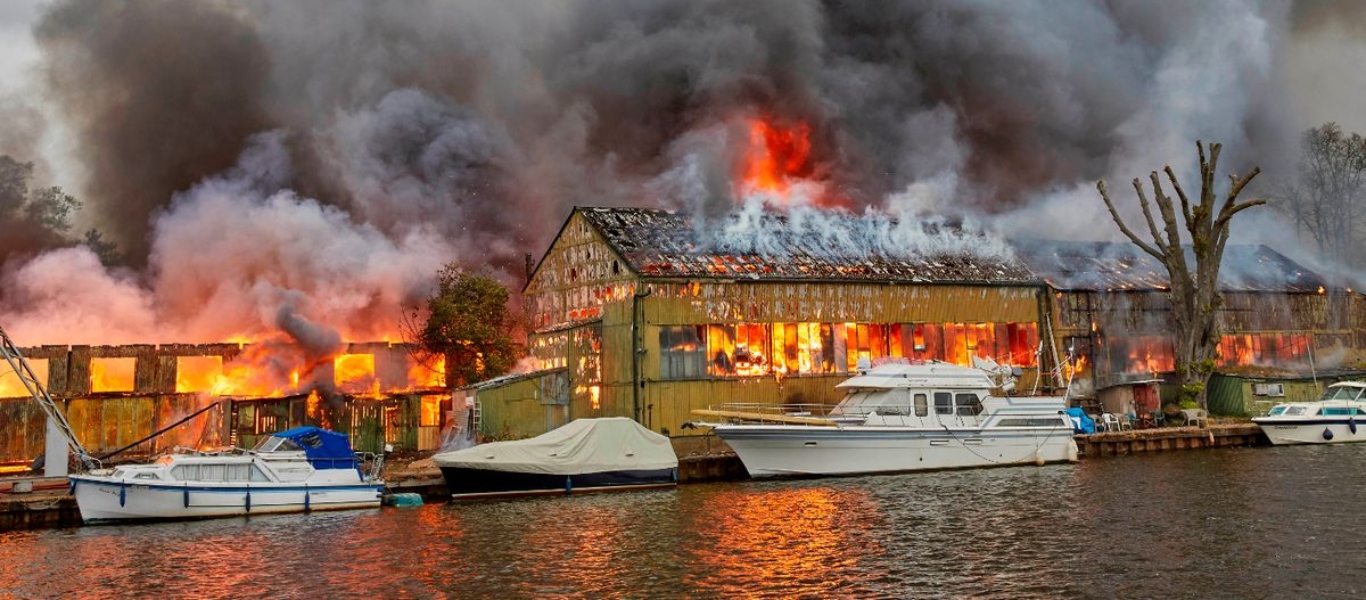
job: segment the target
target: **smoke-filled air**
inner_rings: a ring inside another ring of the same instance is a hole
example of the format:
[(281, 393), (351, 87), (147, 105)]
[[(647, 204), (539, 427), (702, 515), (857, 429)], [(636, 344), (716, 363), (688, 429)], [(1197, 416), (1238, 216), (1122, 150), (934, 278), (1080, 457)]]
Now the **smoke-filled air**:
[[(1293, 173), (1301, 131), (1332, 119), (1355, 132), (1356, 82), (1362, 75), (1351, 60), (1364, 46), (1344, 25), (1363, 16), (1351, 3), (1035, 1), (814, 2), (521, 0), (468, 2), (67, 0), (15, 2), (0, 10), (5, 80), (0, 92), (0, 176), (25, 185), (0, 189), (0, 323), (24, 345), (248, 341), (283, 334), (309, 345), (397, 338), (404, 312), (430, 294), (444, 263), (489, 269), (515, 288), (525, 277), (525, 256), (540, 257), (575, 205), (667, 208), (690, 215), (702, 243), (749, 252), (768, 252), (765, 227), (787, 227), (831, 251), (1009, 254), (1008, 239), (1122, 240), (1094, 187), (1105, 178), (1131, 223), (1141, 223), (1130, 182), (1168, 164), (1195, 184), (1197, 139), (1224, 144), (1221, 166), (1231, 172), (1263, 171), (1252, 194), (1266, 193)], [(1268, 242), (1291, 257), (1306, 255), (1277, 211), (1264, 211), (1235, 229), (1233, 242)], [(1306, 91), (1316, 68), (1334, 83)]]

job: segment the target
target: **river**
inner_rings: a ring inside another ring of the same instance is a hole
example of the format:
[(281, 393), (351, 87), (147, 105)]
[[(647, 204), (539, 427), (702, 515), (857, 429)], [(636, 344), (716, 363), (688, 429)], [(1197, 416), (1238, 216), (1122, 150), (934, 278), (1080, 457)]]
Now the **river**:
[(1366, 444), (1338, 446), (1217, 449), (1086, 460), (1079, 464), (847, 478), (690, 484), (673, 490), (575, 497), (429, 504), (423, 507), (0, 533), (0, 598), (100, 597), (240, 598), (244, 597), (663, 598), (757, 597), (1220, 598), (1358, 598), (1366, 596), (1366, 538), (1356, 532), (1358, 504), (1366, 497)]

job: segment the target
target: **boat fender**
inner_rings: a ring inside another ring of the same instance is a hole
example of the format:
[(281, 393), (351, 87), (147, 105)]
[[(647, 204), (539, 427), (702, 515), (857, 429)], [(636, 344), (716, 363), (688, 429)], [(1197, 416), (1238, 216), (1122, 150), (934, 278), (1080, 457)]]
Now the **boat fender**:
[(1037, 466), (1045, 466), (1046, 462), (1037, 448), (1035, 454), (1035, 461), (1034, 461)]
[(305, 483), (304, 512), (307, 513), (311, 511), (310, 500), (311, 493), (308, 487)]
[(126, 500), (126, 485), (121, 480), (119, 490), (119, 503), (120, 507), (125, 506)]
[(249, 513), (251, 509), (251, 496), (250, 489), (247, 489), (245, 497), (245, 511)]
[(1354, 420), (1349, 420), (1349, 429), (1351, 433), (1355, 435), (1357, 432), (1357, 428), (1355, 424)]
[(69, 480), (69, 492), (68, 490), (69, 495), (74, 495), (76, 491), (78, 483), (78, 480), (71, 479), (73, 480)]
[(566, 476), (565, 491), (566, 495), (570, 495), (572, 492), (572, 476)]
[(1322, 435), (1323, 439), (1330, 441), (1333, 439), (1334, 435), (1330, 428), (1326, 427)]
[(188, 508), (190, 504), (190, 493), (188, 483), (183, 490), (183, 507)]

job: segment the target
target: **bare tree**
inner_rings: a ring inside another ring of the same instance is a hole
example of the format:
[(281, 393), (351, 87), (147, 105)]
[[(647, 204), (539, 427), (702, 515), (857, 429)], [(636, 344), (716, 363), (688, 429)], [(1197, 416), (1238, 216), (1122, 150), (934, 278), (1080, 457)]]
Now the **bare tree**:
[[(1180, 203), (1180, 215), (1176, 211), (1174, 200), (1163, 191), (1161, 179), (1157, 170), (1150, 173), (1153, 195), (1162, 219), (1163, 229), (1159, 231), (1141, 180), (1136, 177), (1133, 182), (1152, 240), (1145, 240), (1131, 230), (1117, 212), (1103, 180), (1097, 181), (1097, 188), (1112, 217), (1123, 233), (1144, 251), (1162, 262), (1168, 271), (1170, 282), (1169, 294), (1174, 331), (1174, 355), (1177, 373), (1182, 385), (1182, 399), (1193, 399), (1202, 407), (1206, 406), (1206, 384), (1213, 367), (1220, 336), (1217, 326), (1216, 314), (1222, 300), (1217, 287), (1218, 276), (1232, 216), (1246, 209), (1266, 203), (1263, 198), (1237, 202), (1237, 198), (1244, 188), (1260, 171), (1256, 166), (1245, 176), (1229, 175), (1230, 184), (1222, 203), (1216, 206), (1215, 176), (1221, 144), (1211, 143), (1208, 161), (1203, 143), (1197, 141), (1200, 163), (1201, 189), (1197, 204), (1192, 205), (1169, 164), (1163, 169)], [(1189, 249), (1195, 263), (1192, 270), (1178, 219), (1182, 219), (1190, 238)]]
[(1355, 259), (1362, 242), (1362, 226), (1359, 221), (1362, 214), (1363, 191), (1366, 187), (1366, 139), (1359, 134), (1345, 134), (1336, 123), (1328, 123), (1303, 132), (1302, 151), (1297, 179), (1277, 193), (1276, 206), (1295, 220), (1297, 227), (1312, 236), (1321, 255), (1333, 264), (1345, 264)]

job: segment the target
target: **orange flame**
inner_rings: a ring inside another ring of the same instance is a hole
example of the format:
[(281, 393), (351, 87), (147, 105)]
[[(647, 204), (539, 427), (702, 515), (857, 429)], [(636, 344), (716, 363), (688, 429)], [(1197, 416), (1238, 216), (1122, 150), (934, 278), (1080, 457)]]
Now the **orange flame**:
[(805, 178), (811, 171), (809, 160), (811, 145), (809, 137), (810, 129), (804, 122), (789, 128), (773, 125), (763, 120), (752, 120), (750, 124), (750, 148), (743, 180), (749, 190), (785, 195), (794, 181)]
[(380, 391), (380, 385), (375, 373), (375, 363), (373, 354), (343, 354), (334, 359), (335, 374), (334, 379), (338, 387), (345, 392), (352, 393), (378, 395)]
[(134, 374), (136, 359), (129, 357), (127, 358), (93, 358), (90, 362), (90, 370), (91, 392), (129, 392), (134, 390)]

